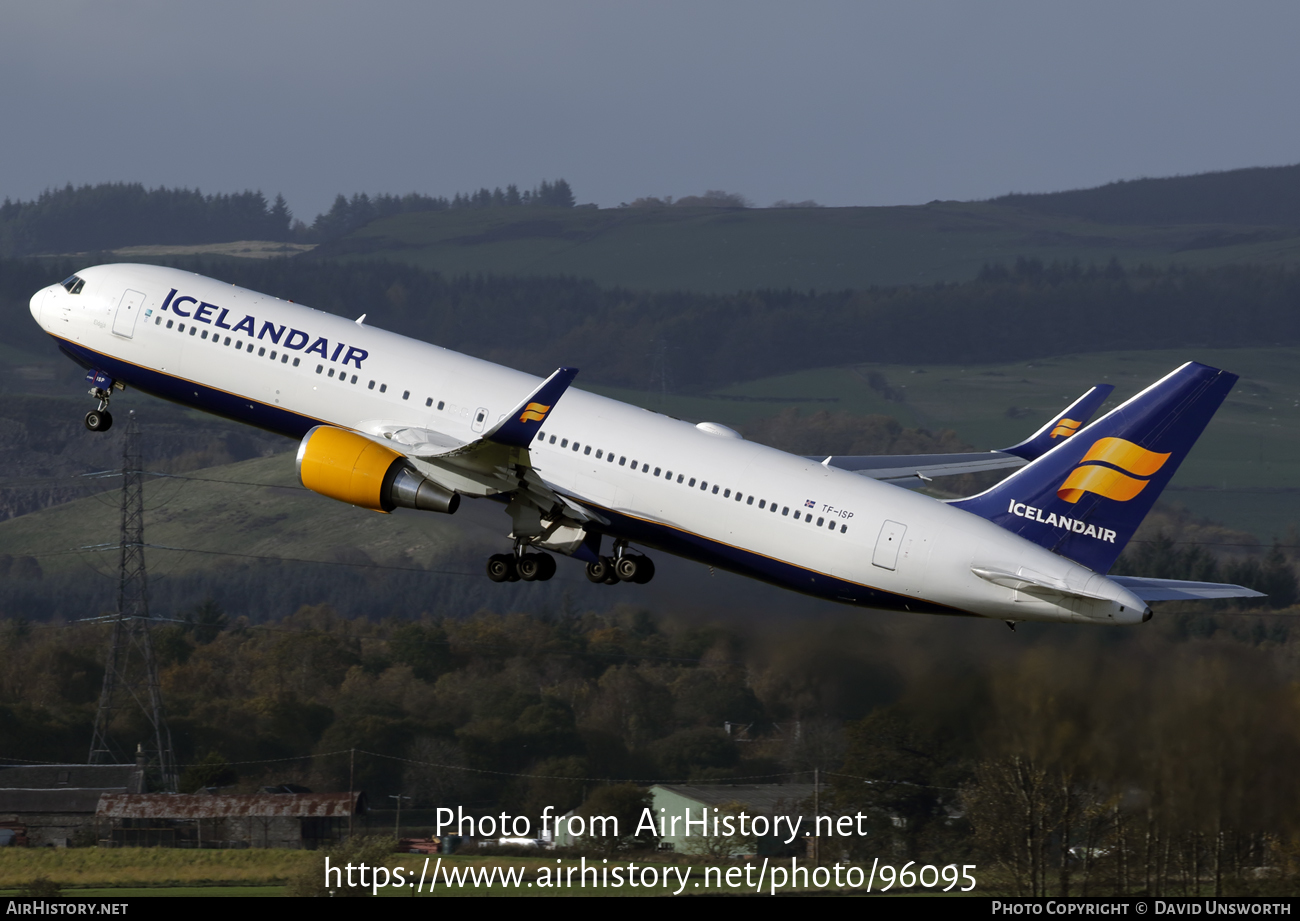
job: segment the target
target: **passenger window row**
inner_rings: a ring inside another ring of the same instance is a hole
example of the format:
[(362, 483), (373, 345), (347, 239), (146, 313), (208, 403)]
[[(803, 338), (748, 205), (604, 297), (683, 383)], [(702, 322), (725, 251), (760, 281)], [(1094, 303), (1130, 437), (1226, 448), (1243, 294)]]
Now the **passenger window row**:
[[(246, 351), (251, 355), (256, 345), (237, 337), (233, 338), (229, 336), (222, 337), (219, 333), (200, 328), (194, 323), (188, 324), (167, 318), (165, 329), (171, 329), (175, 327), (180, 334), (188, 333), (191, 337), (197, 336), (202, 340), (210, 340), (215, 345), (229, 347), (233, 343), (237, 351)], [(263, 346), (257, 346), (257, 357), (269, 357), (270, 360), (288, 364), (291, 356), (286, 352), (271, 349), (268, 356), (268, 349)], [(292, 357), (292, 367), (298, 367), (301, 361), (300, 357)], [(164, 318), (160, 314), (155, 320), (155, 325), (160, 325)]]
[[(200, 335), (201, 339), (206, 340), (210, 337), (213, 344), (228, 346), (232, 345), (232, 337), (226, 335), (223, 340), (219, 333), (206, 329), (202, 329), (191, 322), (188, 326), (188, 335), (193, 336)], [(342, 383), (358, 384), (358, 375), (354, 374), (349, 375), (345, 370), (331, 367), (327, 372), (329, 378), (336, 378)], [(256, 344), (235, 336), (233, 342), (236, 350), (253, 352)], [(165, 329), (175, 329), (182, 334), (187, 333), (187, 324), (167, 318)], [(282, 363), (288, 363), (290, 358), (289, 353), (271, 349), (269, 355), (270, 360), (278, 360)], [(369, 380), (368, 389), (373, 390), (377, 388), (380, 393), (387, 393), (387, 384)], [(258, 358), (267, 356), (267, 347), (256, 346)], [(317, 364), (316, 374), (327, 373), (324, 364)], [(292, 367), (298, 367), (301, 361), (300, 357), (292, 357)], [(159, 314), (155, 319), (155, 325), (161, 325), (165, 317)], [(409, 400), (410, 390), (403, 391), (402, 400)], [(437, 406), (439, 410), (443, 409), (444, 403), (440, 401)], [(429, 407), (433, 401), (431, 397), (425, 401)]]
[[(729, 488), (724, 488), (717, 484), (711, 485), (702, 479), (699, 483), (699, 490), (739, 502), (744, 501), (746, 505), (777, 514), (778, 503), (756, 498), (753, 494), (746, 496), (739, 491), (734, 492)], [(584, 456), (593, 455), (592, 445), (582, 445), (578, 442), (552, 435), (548, 436), (540, 430), (537, 439), (538, 443), (552, 445), (577, 452), (581, 450)], [(789, 506), (780, 506), (782, 517), (791, 517), (796, 521), (802, 520), (809, 524), (814, 523), (813, 513), (795, 509), (792, 514)], [(816, 528), (826, 527), (833, 532), (837, 526), (840, 533), (847, 533), (847, 525), (839, 523), (836, 518), (816, 517)], [(594, 450), (595, 459), (615, 463), (616, 454), (599, 448)], [(673, 471), (654, 466), (652, 476), (674, 481)], [(676, 483), (685, 485), (689, 488), (695, 488), (697, 480), (678, 473), (675, 478)], [(631, 471), (636, 471), (639, 464), (641, 472), (650, 473), (651, 464), (632, 459), (630, 466)], [(627, 456), (617, 456), (618, 466), (627, 466)]]

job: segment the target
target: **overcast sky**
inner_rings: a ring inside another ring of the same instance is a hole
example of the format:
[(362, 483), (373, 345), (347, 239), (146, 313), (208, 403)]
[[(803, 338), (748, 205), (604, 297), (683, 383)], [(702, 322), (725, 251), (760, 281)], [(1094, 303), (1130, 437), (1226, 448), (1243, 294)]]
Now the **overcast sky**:
[(687, 195), (714, 188), (740, 193), (760, 205), (810, 198), (827, 205), (884, 205), (1085, 187), (1119, 179), (1299, 162), (1300, 3), (1180, 0), (1104, 2), (706, 2), (384, 2), (65, 2), (46, 0), (0, 6), (0, 111), (4, 145), (0, 197), (30, 199), (47, 187), (113, 181), (285, 194), (296, 215), (309, 221), (341, 191), (439, 193), (565, 177), (579, 198), (606, 207), (644, 195)]

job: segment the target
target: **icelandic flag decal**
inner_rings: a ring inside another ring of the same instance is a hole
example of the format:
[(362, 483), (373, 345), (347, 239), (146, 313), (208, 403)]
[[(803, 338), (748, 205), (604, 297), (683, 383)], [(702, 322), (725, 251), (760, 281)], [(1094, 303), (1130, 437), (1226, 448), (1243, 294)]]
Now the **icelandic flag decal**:
[(815, 500), (810, 499), (805, 501), (805, 507), (810, 508), (815, 508), (816, 504)]

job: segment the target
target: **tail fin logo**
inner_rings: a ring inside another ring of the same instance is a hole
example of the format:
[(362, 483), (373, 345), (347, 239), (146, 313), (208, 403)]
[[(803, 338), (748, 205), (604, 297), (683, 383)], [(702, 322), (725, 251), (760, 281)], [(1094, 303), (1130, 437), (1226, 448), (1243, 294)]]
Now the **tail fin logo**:
[(1139, 495), (1149, 482), (1148, 478), (1160, 470), (1171, 455), (1152, 452), (1124, 439), (1107, 436), (1095, 442), (1057, 491), (1058, 498), (1070, 503), (1077, 503), (1084, 493), (1089, 492), (1117, 501), (1128, 501)]
[(539, 422), (544, 420), (546, 415), (549, 411), (551, 405), (545, 405), (531, 401), (526, 407), (519, 419), (520, 423), (525, 423), (534, 421)]
[(1066, 418), (1061, 418), (1048, 437), (1051, 439), (1055, 439), (1059, 437), (1067, 438), (1076, 433), (1082, 422)]

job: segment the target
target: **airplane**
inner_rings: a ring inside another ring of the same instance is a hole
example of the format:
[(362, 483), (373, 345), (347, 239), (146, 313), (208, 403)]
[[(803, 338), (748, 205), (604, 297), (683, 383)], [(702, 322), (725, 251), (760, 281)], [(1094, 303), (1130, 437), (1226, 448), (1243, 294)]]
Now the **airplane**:
[[(998, 453), (904, 457), (801, 457), (753, 443), (717, 422), (690, 423), (571, 387), (578, 370), (563, 366), (544, 379), (491, 363), (355, 321), (181, 270), (151, 265), (115, 264), (89, 267), (31, 297), (31, 314), (68, 357), (86, 368), (96, 406), (84, 418), (91, 432), (111, 427), (111, 395), (126, 386), (299, 440), (296, 465), (303, 486), (334, 499), (385, 514), (399, 507), (452, 514), (464, 496), (503, 502), (514, 550), (490, 556), (486, 572), (494, 582), (548, 580), (558, 570), (554, 554), (576, 558), (594, 583), (647, 583), (654, 575), (653, 559), (635, 547), (662, 551), (825, 599), (866, 608), (999, 619), (1100, 625), (1137, 624), (1153, 617), (1149, 601), (1261, 596), (1239, 586), (1105, 575), (1238, 378), (1194, 361), (1184, 365), (1089, 424), (1110, 386), (1096, 386), (1023, 443)], [(945, 502), (897, 484), (920, 486), (935, 476), (1003, 468), (1014, 471), (978, 496)]]

